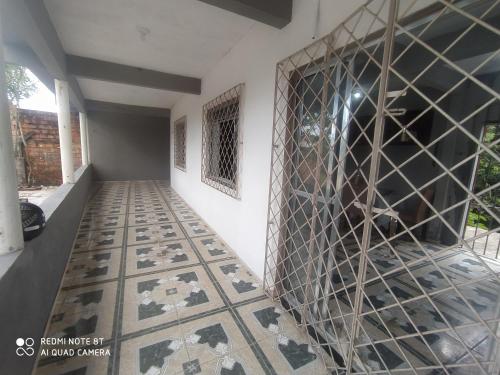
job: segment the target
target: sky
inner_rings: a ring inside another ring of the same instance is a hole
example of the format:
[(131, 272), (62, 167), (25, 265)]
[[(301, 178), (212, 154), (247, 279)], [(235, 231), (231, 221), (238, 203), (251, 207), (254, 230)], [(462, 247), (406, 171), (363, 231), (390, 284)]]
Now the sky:
[(32, 72), (28, 70), (28, 74), (32, 80), (36, 82), (37, 90), (35, 94), (29, 98), (20, 101), (20, 107), (26, 109), (40, 110), (41, 111), (55, 112), (57, 111), (55, 103), (55, 96)]

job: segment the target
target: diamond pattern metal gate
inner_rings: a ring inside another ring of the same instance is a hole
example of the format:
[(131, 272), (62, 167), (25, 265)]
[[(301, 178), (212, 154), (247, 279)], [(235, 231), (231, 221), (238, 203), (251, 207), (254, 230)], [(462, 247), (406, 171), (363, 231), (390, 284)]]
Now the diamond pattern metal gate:
[[(500, 160), (497, 137), (486, 142), (483, 132), (500, 124), (499, 1), (415, 1), (381, 0), (368, 2), (330, 34), (277, 64), (274, 127), (265, 280), (266, 292), (281, 303), (310, 334), (311, 341), (328, 364), (335, 360), (334, 373), (456, 374), (498, 374), (498, 346), (500, 310), (500, 262), (475, 248), (472, 243), (487, 236), (494, 250), (499, 247), (499, 217), (495, 191), (500, 187), (500, 168), (488, 170), (497, 176), (486, 186), (476, 184), (481, 155), (497, 166)], [(488, 228), (469, 230), (472, 205), (488, 217)]]

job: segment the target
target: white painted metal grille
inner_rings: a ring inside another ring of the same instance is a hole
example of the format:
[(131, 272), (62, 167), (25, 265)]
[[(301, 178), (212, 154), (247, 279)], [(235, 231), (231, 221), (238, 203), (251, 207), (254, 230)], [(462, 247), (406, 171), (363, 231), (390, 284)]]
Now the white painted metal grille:
[(207, 184), (233, 197), (238, 197), (239, 190), (238, 185), (239, 141), (239, 132), (240, 98), (243, 84), (239, 84), (204, 105), (203, 110), (203, 136), (202, 159), (202, 181)]
[(186, 167), (186, 118), (185, 116), (175, 121), (174, 126), (174, 146), (175, 166), (180, 169), (185, 171)]
[[(310, 334), (312, 345), (320, 349), (327, 365), (334, 358), (334, 373), (454, 374), (498, 374), (500, 301), (499, 223), (497, 192), (500, 185), (500, 159), (496, 126), (500, 121), (499, 1), (453, 1), (377, 0), (368, 2), (330, 34), (277, 64), (274, 130), (265, 279), (265, 291), (282, 304)], [(487, 238), (486, 250), (476, 246)], [(481, 183), (488, 169), (487, 183)]]

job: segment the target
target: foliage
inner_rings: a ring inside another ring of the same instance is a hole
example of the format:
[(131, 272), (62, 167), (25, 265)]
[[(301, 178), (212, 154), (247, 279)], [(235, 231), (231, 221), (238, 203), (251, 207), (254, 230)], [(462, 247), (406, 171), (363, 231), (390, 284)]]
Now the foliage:
[[(498, 187), (491, 189), (487, 192), (481, 194), (484, 190), (496, 185), (500, 182), (500, 164), (490, 153), (483, 151), (479, 157), (476, 179), (474, 188), (474, 192), (480, 195), (482, 203), (495, 212), (500, 205), (500, 188)], [(477, 226), (483, 229), (489, 229), (497, 227), (498, 225), (490, 214), (489, 214), (481, 207), (477, 207), (469, 210), (468, 221), (468, 225)], [(500, 155), (500, 142), (498, 142), (500, 130), (497, 124), (492, 124), (485, 127), (483, 139), (484, 145), (490, 149), (494, 155)]]
[(28, 98), (36, 92), (36, 84), (29, 76), (26, 68), (18, 65), (8, 64), (5, 67), (5, 74), (7, 90), (7, 97), (10, 103), (16, 109), (10, 112), (12, 117), (15, 121), (16, 127), (14, 147), (15, 158), (22, 161), (22, 169), (18, 171), (19, 182), (22, 186), (27, 182), (30, 186), (31, 182), (31, 163), (26, 152), (26, 143), (19, 118), (19, 105), (21, 100)]
[[(475, 191), (480, 192), (487, 188), (496, 184), (500, 181), (500, 165), (490, 153), (482, 152), (479, 161)], [(498, 140), (498, 130), (496, 125), (489, 125), (485, 127), (484, 143), (494, 154), (499, 155), (500, 153), (500, 144), (494, 142)], [(492, 189), (486, 194), (482, 195), (482, 200), (485, 204), (496, 206), (500, 205), (500, 196), (497, 194), (499, 189)]]
[(477, 227), (481, 229), (487, 230), (488, 228), (489, 221), (489, 217), (485, 215), (478, 212), (478, 211), (474, 209), (469, 211), (468, 219), (467, 224), (468, 226)]
[(18, 107), (21, 100), (28, 98), (33, 95), (36, 91), (36, 83), (28, 76), (27, 69), (21, 66), (10, 64), (6, 64), (5, 68), (5, 72), (7, 88), (7, 96), (10, 103), (16, 107)]

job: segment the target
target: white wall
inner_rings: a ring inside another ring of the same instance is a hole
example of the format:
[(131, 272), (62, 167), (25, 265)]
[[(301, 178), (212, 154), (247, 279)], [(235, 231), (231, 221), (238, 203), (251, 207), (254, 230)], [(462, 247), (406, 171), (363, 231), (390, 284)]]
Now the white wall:
[[(316, 9), (317, 0), (294, 0), (293, 21), (281, 31), (261, 24), (256, 24), (250, 31), (216, 66), (202, 81), (202, 92), (200, 96), (184, 95), (172, 108), (172, 123), (182, 116), (187, 115), (187, 149), (186, 172), (176, 169), (173, 164), (174, 157), (171, 155), (171, 185), (200, 216), (214, 229), (257, 275), (263, 278), (264, 267), (271, 154), (275, 77), (276, 63), (311, 43), (315, 28)], [(237, 200), (201, 182), (202, 105), (238, 83), (245, 83), (241, 106), (242, 158), (240, 162), (240, 173), (241, 199)], [(331, 31), (365, 1), (359, 0), (346, 1), (336, 0), (321, 0), (319, 35), (322, 36)]]

